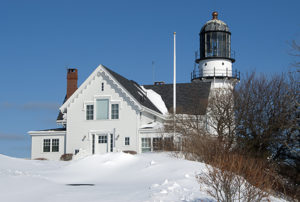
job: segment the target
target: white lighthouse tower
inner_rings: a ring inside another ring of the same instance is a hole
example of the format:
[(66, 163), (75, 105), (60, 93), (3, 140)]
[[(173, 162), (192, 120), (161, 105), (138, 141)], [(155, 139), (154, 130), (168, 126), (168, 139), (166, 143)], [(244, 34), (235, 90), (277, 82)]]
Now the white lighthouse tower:
[(231, 65), (235, 62), (234, 55), (231, 50), (231, 33), (226, 23), (218, 19), (218, 15), (217, 11), (212, 13), (213, 18), (207, 22), (202, 28), (199, 34), (200, 36), (200, 58), (197, 53), (195, 62), (199, 65), (194, 67), (191, 77), (192, 82), (212, 82), (212, 88), (221, 88), (232, 87), (238, 81), (240, 77), (239, 72), (233, 70)]

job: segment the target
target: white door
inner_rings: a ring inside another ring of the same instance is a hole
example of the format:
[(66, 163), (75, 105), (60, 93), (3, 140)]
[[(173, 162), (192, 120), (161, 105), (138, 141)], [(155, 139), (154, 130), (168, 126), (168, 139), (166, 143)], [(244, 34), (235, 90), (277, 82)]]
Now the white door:
[(95, 143), (96, 147), (96, 153), (99, 154), (107, 153), (108, 151), (108, 138), (107, 134), (99, 134), (98, 136), (97, 134), (97, 139)]

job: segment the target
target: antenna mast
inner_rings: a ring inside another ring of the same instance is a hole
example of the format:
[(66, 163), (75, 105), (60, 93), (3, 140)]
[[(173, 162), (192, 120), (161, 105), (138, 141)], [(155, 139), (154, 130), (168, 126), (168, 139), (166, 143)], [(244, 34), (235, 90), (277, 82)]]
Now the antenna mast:
[(156, 62), (152, 61), (152, 77), (153, 83), (152, 81), (153, 85), (155, 81), (155, 63)]

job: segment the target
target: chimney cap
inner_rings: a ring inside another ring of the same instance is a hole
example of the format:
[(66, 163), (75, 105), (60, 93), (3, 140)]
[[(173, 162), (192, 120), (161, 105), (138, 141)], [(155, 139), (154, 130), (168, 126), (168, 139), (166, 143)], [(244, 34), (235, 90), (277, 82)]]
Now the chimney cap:
[(68, 68), (67, 71), (68, 73), (75, 72), (78, 70), (75, 68)]
[(166, 83), (163, 81), (156, 81), (155, 80), (154, 85), (164, 85)]

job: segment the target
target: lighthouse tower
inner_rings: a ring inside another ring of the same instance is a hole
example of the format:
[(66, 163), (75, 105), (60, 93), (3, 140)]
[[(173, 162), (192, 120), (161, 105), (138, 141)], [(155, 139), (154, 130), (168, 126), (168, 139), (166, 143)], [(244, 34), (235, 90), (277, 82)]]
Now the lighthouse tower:
[(231, 50), (231, 33), (227, 24), (222, 21), (218, 19), (218, 13), (213, 11), (212, 16), (212, 20), (209, 20), (202, 28), (199, 34), (200, 36), (200, 57), (196, 53), (195, 67), (191, 75), (192, 82), (212, 82), (212, 88), (220, 88), (232, 86), (240, 79), (239, 72), (232, 70), (232, 65), (235, 61), (233, 52)]

